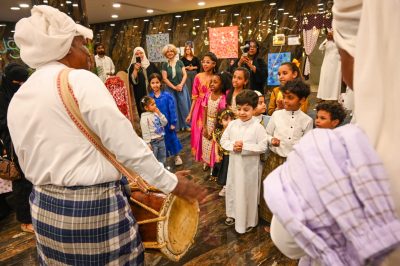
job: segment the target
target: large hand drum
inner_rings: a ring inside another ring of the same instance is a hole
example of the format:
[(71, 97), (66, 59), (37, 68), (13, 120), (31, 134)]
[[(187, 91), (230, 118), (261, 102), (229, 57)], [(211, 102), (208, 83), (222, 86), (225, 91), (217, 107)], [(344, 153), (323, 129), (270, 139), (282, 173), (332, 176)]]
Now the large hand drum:
[(170, 194), (166, 195), (158, 190), (150, 189), (148, 193), (144, 193), (136, 187), (131, 187), (132, 191), (131, 198), (131, 207), (133, 214), (139, 225), (139, 230), (145, 249), (152, 249), (160, 252), (171, 260), (176, 261), (183, 257), (193, 243), (197, 231), (199, 219), (199, 207), (197, 202), (192, 203)]

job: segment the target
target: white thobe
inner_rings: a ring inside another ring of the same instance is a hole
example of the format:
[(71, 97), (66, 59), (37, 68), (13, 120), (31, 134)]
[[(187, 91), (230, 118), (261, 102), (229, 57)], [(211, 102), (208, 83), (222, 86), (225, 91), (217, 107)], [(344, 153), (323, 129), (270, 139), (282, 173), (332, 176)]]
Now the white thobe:
[[(243, 123), (240, 119), (233, 120), (225, 130), (220, 141), (222, 147), (229, 152), (229, 163), (226, 188), (226, 215), (235, 219), (235, 230), (239, 233), (245, 233), (247, 228), (256, 226), (258, 222), (258, 202), (260, 186), (260, 177), (259, 173), (260, 155), (266, 151), (267, 147), (267, 142), (266, 133), (264, 128), (255, 117)], [(243, 145), (242, 152), (233, 152), (233, 146), (235, 141), (243, 141)]]
[(282, 157), (287, 157), (289, 153), (293, 150), (293, 146), (299, 141), (302, 136), (313, 128), (313, 122), (312, 118), (300, 110), (294, 111), (287, 111), (282, 109), (274, 112), (271, 117), (266, 128), (267, 133), (268, 137), (268, 140), (270, 143), (272, 138), (276, 138), (280, 140), (280, 144), (278, 147), (270, 146), (270, 150), (275, 153)]
[(115, 67), (111, 58), (107, 56), (99, 57), (101, 56), (97, 55), (96, 54), (95, 59), (98, 77), (103, 81), (103, 84), (107, 78), (115, 73)]
[[(121, 175), (118, 171), (86, 138), (77, 127), (68, 115), (57, 92), (57, 74), (67, 66), (57, 62), (52, 62), (38, 68), (20, 88), (11, 101), (8, 112), (8, 124), (14, 146), (21, 167), (27, 179), (35, 185), (78, 186), (87, 186), (119, 180)], [(130, 121), (120, 112), (113, 98), (105, 86), (97, 76), (87, 70), (72, 70), (69, 74), (68, 79), (77, 101), (84, 121), (100, 138), (105, 147), (115, 154), (118, 161), (135, 171), (150, 184), (167, 193), (171, 192), (177, 184), (177, 177), (163, 168), (143, 140), (137, 136)]]
[(341, 61), (338, 49), (335, 43), (332, 41), (325, 40), (320, 46), (319, 50), (325, 50), (325, 53), (321, 69), (318, 90), (317, 94), (317, 98), (324, 100), (338, 100), (340, 95), (342, 82)]

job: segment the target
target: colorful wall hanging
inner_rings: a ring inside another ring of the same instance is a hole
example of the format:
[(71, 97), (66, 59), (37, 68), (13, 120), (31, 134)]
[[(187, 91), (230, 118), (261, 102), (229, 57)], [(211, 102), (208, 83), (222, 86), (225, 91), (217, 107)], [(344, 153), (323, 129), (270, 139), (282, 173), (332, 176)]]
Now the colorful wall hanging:
[(162, 55), (162, 49), (165, 45), (169, 44), (169, 34), (167, 33), (161, 33), (163, 34), (158, 34), (146, 35), (147, 56), (150, 62), (165, 62), (166, 58)]
[(238, 26), (230, 26), (228, 27), (209, 28), (210, 51), (216, 54), (217, 58), (221, 59), (226, 58), (238, 58)]

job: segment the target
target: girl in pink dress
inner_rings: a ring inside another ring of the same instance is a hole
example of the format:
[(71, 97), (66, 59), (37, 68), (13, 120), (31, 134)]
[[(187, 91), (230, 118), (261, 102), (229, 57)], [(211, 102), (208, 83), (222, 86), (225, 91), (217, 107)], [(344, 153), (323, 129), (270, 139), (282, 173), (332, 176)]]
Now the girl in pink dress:
[[(209, 92), (209, 87), (212, 77), (215, 72), (217, 62), (217, 58), (213, 52), (209, 52), (204, 55), (202, 60), (202, 64), (203, 72), (197, 74), (194, 80), (192, 91), (192, 103), (191, 108), (186, 120), (188, 124), (191, 120), (191, 143), (192, 153), (195, 157), (195, 161), (202, 161), (202, 149), (201, 145), (202, 139), (203, 117), (203, 110), (202, 103), (206, 94)], [(202, 169), (207, 170), (207, 164), (204, 164)]]
[(203, 115), (202, 148), (202, 158), (204, 163), (213, 168), (216, 158), (215, 157), (216, 152), (215, 149), (215, 142), (212, 137), (215, 128), (217, 123), (217, 113), (226, 108), (226, 98), (225, 94), (227, 90), (232, 88), (231, 75), (227, 72), (220, 72), (222, 73), (215, 74), (212, 78), (210, 86), (210, 92), (205, 95), (203, 102)]

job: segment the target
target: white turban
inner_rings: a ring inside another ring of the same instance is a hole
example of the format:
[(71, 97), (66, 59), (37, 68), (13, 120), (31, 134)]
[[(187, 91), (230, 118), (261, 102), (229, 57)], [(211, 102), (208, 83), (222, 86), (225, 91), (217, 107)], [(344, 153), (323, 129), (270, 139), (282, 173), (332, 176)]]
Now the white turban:
[(361, 14), (362, 4), (362, 0), (348, 0), (346, 1), (335, 1), (334, 5), (332, 9), (333, 15), (333, 19), (334, 39), (338, 47), (344, 50), (354, 57), (355, 53), (355, 48), (357, 32), (359, 25)]
[(20, 49), (21, 59), (28, 65), (33, 68), (36, 68), (49, 62), (59, 60), (66, 56), (71, 46), (74, 36), (82, 36), (91, 39), (93, 38), (93, 31), (76, 23), (68, 15), (52, 7), (44, 5), (40, 5), (32, 8), (30, 17), (22, 19), (16, 24), (14, 38), (17, 45)]

